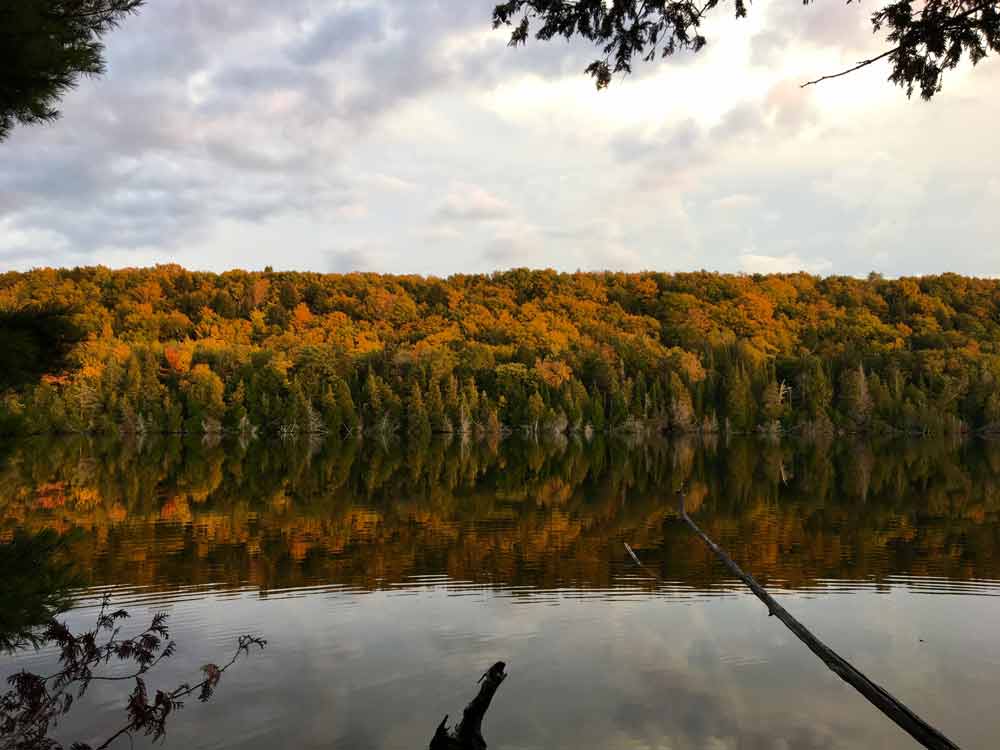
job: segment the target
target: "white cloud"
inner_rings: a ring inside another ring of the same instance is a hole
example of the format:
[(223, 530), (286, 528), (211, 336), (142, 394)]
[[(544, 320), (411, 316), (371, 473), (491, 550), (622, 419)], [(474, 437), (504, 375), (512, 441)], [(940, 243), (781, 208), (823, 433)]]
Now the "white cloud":
[(443, 221), (487, 221), (507, 218), (512, 212), (510, 205), (482, 188), (474, 185), (459, 185), (448, 194), (436, 212), (436, 217)]
[(827, 258), (804, 259), (794, 254), (788, 254), (781, 256), (776, 256), (746, 252), (739, 255), (740, 269), (745, 272), (766, 274), (775, 273), (793, 273), (803, 271), (818, 274), (829, 272), (834, 264)]

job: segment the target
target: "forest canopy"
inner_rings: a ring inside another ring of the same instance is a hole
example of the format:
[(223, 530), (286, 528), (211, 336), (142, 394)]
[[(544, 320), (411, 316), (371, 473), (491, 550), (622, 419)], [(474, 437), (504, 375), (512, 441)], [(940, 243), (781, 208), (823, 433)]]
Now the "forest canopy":
[(435, 278), (387, 275), (249, 272), (201, 273), (173, 265), (113, 271), (106, 268), (46, 269), (0, 275), (0, 314), (21, 316), (59, 304), (80, 339), (45, 375), (3, 392), (0, 419), (6, 432), (178, 432), (348, 436), (371, 433), (425, 437), (435, 432), (493, 435), (509, 428), (530, 432), (670, 431), (951, 433), (1000, 429), (1000, 281), (946, 275), (899, 279), (698, 273), (564, 273), (524, 270)]

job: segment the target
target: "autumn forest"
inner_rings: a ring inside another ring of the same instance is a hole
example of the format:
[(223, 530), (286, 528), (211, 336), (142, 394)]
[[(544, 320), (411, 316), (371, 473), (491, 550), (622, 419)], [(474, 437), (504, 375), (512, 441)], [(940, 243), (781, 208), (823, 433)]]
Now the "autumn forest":
[(2, 426), (7, 433), (228, 433), (250, 435), (326, 434), (337, 439), (366, 434), (424, 439), (432, 434), (705, 432), (829, 434), (843, 432), (945, 434), (1000, 429), (1000, 281), (952, 275), (898, 279), (701, 273), (566, 273), (521, 270), (438, 279), (415, 276), (233, 271), (216, 275), (160, 265), (149, 269), (48, 269), (0, 274), (0, 313), (13, 320), (59, 320), (73, 335), (63, 357), (51, 356), (38, 326), (5, 325), (3, 347), (14, 364), (41, 358), (40, 376), (7, 386), (2, 398)]

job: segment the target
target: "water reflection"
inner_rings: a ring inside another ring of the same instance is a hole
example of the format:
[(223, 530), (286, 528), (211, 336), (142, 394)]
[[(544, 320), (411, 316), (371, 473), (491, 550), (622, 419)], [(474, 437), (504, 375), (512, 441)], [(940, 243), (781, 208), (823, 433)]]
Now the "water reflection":
[[(780, 588), (837, 590), (908, 582), (929, 591), (945, 589), (983, 593), (983, 583), (1000, 578), (1000, 444), (976, 441), (956, 443), (925, 441), (823, 445), (736, 440), (729, 442), (647, 441), (633, 446), (611, 441), (469, 443), (440, 441), (417, 449), (371, 443), (266, 443), (205, 445), (173, 439), (140, 443), (79, 438), (21, 443), (0, 474), (0, 533), (83, 530), (70, 545), (90, 586), (259, 588), (267, 591), (332, 586), (364, 590), (452, 583), (459, 594), (465, 585), (502, 587), (512, 595), (567, 589), (581, 594), (661, 587), (677, 594), (722, 591), (733, 586), (726, 573), (678, 519), (671, 501), (673, 487), (688, 482), (688, 506), (703, 528), (761, 581)], [(666, 581), (660, 585), (632, 574), (620, 542), (628, 541)]]
[[(242, 631), (264, 634), (271, 646), (230, 677), (211, 705), (186, 708), (168, 734), (167, 747), (212, 748), (425, 748), (442, 715), (459, 711), (470, 697), (470, 683), (490, 662), (505, 661), (510, 675), (489, 711), (484, 733), (496, 748), (907, 748), (912, 741), (830, 673), (733, 580), (676, 514), (672, 489), (686, 481), (689, 510), (700, 526), (822, 638), (965, 747), (992, 747), (1000, 740), (1000, 716), (991, 710), (1000, 684), (1000, 549), (1000, 445), (979, 441), (810, 444), (753, 440), (681, 441), (434, 442), (418, 448), (363, 442), (211, 444), (170, 439), (135, 442), (78, 438), (18, 443), (0, 470), (0, 540), (51, 529), (61, 534), (85, 584), (69, 622), (89, 623), (97, 600), (108, 590), (140, 620), (166, 607), (181, 651), (162, 666), (161, 683), (172, 686), (220, 655)], [(68, 739), (98, 738), (121, 709), (121, 695), (100, 684), (61, 729)], [(43, 652), (0, 663), (0, 672), (41, 665), (50, 656)], [(663, 578), (651, 581), (626, 557), (624, 541)]]
[(40, 631), (49, 621), (72, 605), (71, 592), (79, 587), (80, 581), (75, 572), (75, 567), (66, 553), (67, 539), (48, 529), (32, 534), (18, 529), (6, 543), (0, 544), (0, 570), (2, 577), (0, 584), (0, 653), (10, 654), (27, 647), (39, 647), (43, 642)]

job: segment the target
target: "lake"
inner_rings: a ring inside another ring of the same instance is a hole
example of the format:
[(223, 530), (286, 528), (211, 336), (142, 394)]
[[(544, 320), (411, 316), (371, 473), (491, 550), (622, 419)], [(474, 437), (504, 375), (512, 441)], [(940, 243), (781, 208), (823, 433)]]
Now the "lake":
[[(980, 440), (836, 441), (832, 443), (712, 437), (677, 440), (434, 441), (417, 447), (374, 441), (203, 442), (161, 438), (144, 440), (40, 439), (8, 446), (0, 476), (0, 541), (50, 528), (64, 534), (82, 586), (66, 619), (74, 628), (88, 626), (103, 595), (130, 611), (137, 629), (154, 611), (166, 611), (178, 651), (149, 676), (151, 688), (198, 679), (201, 664), (227, 661), (240, 633), (260, 634), (270, 644), (226, 672), (211, 703), (189, 702), (168, 724), (167, 748), (424, 748), (445, 713), (457, 720), (488, 666), (503, 659), (509, 674), (486, 717), (483, 733), (491, 748), (910, 748), (913, 741), (825, 667), (726, 570), (676, 513), (675, 488), (687, 486), (687, 510), (704, 530), (818, 636), (964, 748), (1000, 747), (1000, 459), (1000, 444)], [(129, 685), (97, 682), (58, 727), (60, 740), (99, 741), (120, 725)], [(52, 650), (0, 657), (0, 674), (51, 667)], [(624, 543), (631, 546), (653, 576), (631, 561)]]

